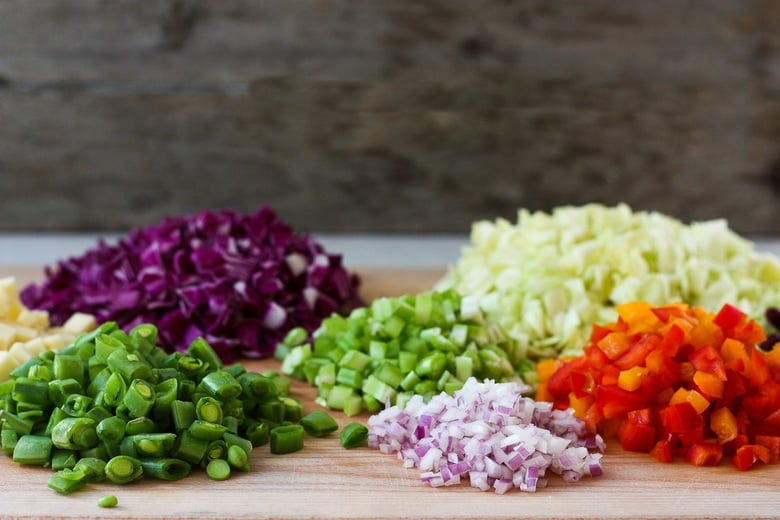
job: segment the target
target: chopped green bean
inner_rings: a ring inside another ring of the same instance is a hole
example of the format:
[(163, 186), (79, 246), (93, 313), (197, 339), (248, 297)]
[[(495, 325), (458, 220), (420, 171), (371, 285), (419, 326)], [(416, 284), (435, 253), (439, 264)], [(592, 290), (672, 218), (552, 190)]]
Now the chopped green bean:
[(136, 458), (123, 455), (118, 455), (107, 461), (105, 468), (105, 475), (111, 481), (118, 484), (126, 484), (136, 479), (142, 475), (143, 471), (140, 460)]
[(304, 447), (304, 430), (303, 426), (297, 425), (289, 425), (287, 426), (281, 426), (271, 429), (270, 434), (270, 451), (274, 454), (286, 454), (298, 451)]
[(112, 508), (118, 506), (118, 498), (114, 495), (105, 495), (100, 498), (97, 503), (98, 507), (105, 508)]
[(207, 464), (206, 471), (209, 478), (216, 481), (222, 481), (226, 480), (230, 477), (231, 471), (229, 463), (224, 459), (214, 459)]
[(126, 424), (124, 420), (116, 416), (112, 416), (102, 420), (96, 425), (96, 432), (100, 440), (106, 443), (119, 443), (125, 435), (126, 431)]
[(97, 434), (95, 421), (87, 417), (67, 417), (55, 425), (51, 433), (51, 440), (55, 447), (64, 449), (83, 450), (91, 448), (95, 446), (99, 440)]
[(191, 424), (188, 430), (191, 435), (195, 438), (210, 441), (221, 439), (228, 429), (221, 424), (206, 421), (198, 419)]
[(368, 434), (368, 430), (366, 426), (358, 422), (353, 422), (344, 427), (340, 435), (340, 442), (344, 448), (350, 449), (362, 446), (367, 442)]
[(53, 444), (51, 438), (46, 436), (34, 435), (29, 434), (19, 437), (13, 452), (13, 462), (24, 465), (36, 465), (40, 466), (49, 465), (51, 459)]
[(78, 456), (76, 451), (72, 450), (53, 449), (51, 459), (51, 467), (53, 471), (58, 471), (62, 469), (73, 469), (78, 460)]
[(306, 432), (311, 435), (317, 437), (323, 437), (338, 429), (338, 425), (334, 418), (327, 413), (321, 410), (315, 410), (310, 412), (301, 419), (300, 422)]
[(187, 429), (196, 418), (196, 405), (190, 401), (175, 400), (171, 406), (171, 413), (174, 426), (177, 432)]
[(196, 413), (196, 417), (201, 420), (213, 423), (222, 423), (223, 415), (222, 405), (214, 397), (206, 396), (199, 399), (196, 405), (195, 411)]
[(64, 469), (56, 472), (51, 476), (47, 483), (48, 487), (62, 494), (69, 494), (81, 489), (88, 483), (83, 472), (69, 469)]
[(105, 480), (105, 471), (106, 461), (99, 458), (91, 457), (83, 457), (77, 461), (74, 467), (74, 471), (81, 472), (84, 476), (87, 482), (101, 482)]
[(189, 474), (191, 467), (189, 463), (180, 459), (172, 458), (142, 458), (140, 462), (143, 469), (143, 474), (158, 479), (172, 481), (181, 479), (185, 477)]
[(242, 393), (242, 387), (231, 373), (223, 370), (207, 373), (201, 380), (198, 386), (204, 390), (209, 396), (223, 400), (236, 397)]
[(155, 392), (153, 387), (147, 381), (140, 379), (134, 379), (128, 388), (122, 401), (127, 408), (128, 412), (131, 417), (140, 417), (147, 416), (154, 406), (155, 398)]
[(246, 472), (250, 471), (249, 457), (245, 451), (238, 445), (232, 445), (228, 447), (228, 455), (227, 459), (231, 466)]

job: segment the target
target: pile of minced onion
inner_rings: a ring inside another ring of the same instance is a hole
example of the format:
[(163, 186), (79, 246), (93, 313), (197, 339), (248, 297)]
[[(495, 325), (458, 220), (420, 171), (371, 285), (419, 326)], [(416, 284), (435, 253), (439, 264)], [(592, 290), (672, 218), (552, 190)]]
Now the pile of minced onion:
[(395, 452), (406, 468), (419, 467), (422, 482), (432, 487), (456, 485), (467, 478), (471, 486), (487, 492), (491, 488), (500, 495), (514, 488), (527, 492), (533, 492), (547, 485), (547, 470), (559, 475), (565, 482), (575, 482), (586, 476), (596, 477), (602, 474), (601, 458), (606, 446), (601, 436), (588, 436), (583, 422), (574, 416), (572, 410), (557, 410), (548, 402), (537, 402), (523, 395), (530, 388), (519, 382), (496, 383), (490, 380), (482, 382), (470, 377), (463, 387), (452, 395), (442, 393), (425, 402), (420, 395), (412, 397), (404, 408), (389, 407), (368, 419), (370, 446), (388, 454)]

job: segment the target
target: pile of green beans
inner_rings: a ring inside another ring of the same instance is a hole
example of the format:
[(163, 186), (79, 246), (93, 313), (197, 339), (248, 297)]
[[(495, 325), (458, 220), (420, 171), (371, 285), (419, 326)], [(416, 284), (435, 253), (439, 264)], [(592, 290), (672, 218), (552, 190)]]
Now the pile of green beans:
[(272, 372), (262, 374), (246, 370), (240, 363), (224, 366), (215, 351), (200, 337), (184, 352), (167, 353), (157, 345), (157, 328), (147, 323), (125, 332), (114, 322), (108, 322), (89, 333), (82, 334), (58, 353), (47, 351), (16, 368), (8, 381), (0, 382), (0, 446), (18, 464), (48, 467), (55, 471), (47, 485), (63, 495), (77, 491), (91, 482), (107, 480), (121, 485), (143, 477), (174, 481), (187, 476), (193, 466), (201, 466), (213, 480), (225, 480), (232, 471), (249, 471), (252, 448), (268, 443), (272, 436), (280, 454), (302, 449), (302, 437), (286, 434), (287, 427), (303, 419), (302, 403), (288, 396), (291, 381)]

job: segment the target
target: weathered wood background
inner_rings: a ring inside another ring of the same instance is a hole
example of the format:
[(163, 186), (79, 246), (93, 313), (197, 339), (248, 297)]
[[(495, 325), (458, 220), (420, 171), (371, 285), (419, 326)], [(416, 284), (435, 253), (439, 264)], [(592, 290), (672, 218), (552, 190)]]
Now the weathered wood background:
[(780, 234), (780, 0), (645, 1), (373, 0), (0, 0), (0, 230), (117, 230), (157, 221), (162, 215), (229, 206), (248, 211), (265, 202), (301, 230), (317, 232), (467, 232), (472, 220), (502, 216), (514, 219), (517, 208), (549, 209), (555, 205), (623, 201), (638, 209), (656, 209), (688, 221), (725, 216), (738, 232)]

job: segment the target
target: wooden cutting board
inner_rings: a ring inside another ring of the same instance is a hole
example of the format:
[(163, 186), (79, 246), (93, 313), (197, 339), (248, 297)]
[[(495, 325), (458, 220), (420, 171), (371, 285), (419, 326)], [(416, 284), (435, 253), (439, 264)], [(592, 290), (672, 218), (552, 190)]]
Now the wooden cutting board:
[[(609, 442), (603, 461), (605, 475), (567, 485), (553, 474), (548, 487), (531, 494), (514, 490), (502, 496), (461, 485), (447, 488), (430, 488), (420, 483), (417, 469), (405, 469), (394, 455), (384, 455), (367, 447), (350, 450), (342, 449), (336, 435), (320, 439), (307, 437), (304, 450), (291, 455), (271, 455), (266, 446), (256, 449), (252, 456), (252, 471), (221, 482), (210, 481), (199, 468), (186, 478), (174, 483), (144, 480), (127, 485), (93, 484), (70, 496), (60, 496), (46, 487), (50, 470), (16, 466), (10, 458), (0, 455), (0, 517), (5, 518), (296, 518), (417, 518), (440, 519), (463, 518), (635, 518), (777, 518), (780, 514), (780, 465), (760, 466), (743, 473), (727, 463), (717, 467), (698, 468), (679, 462), (661, 465), (648, 455), (624, 452), (615, 441)], [(381, 295), (397, 295), (429, 289), (443, 270), (383, 270), (358, 270), (363, 276), (363, 295), (368, 299)], [(14, 275), (20, 284), (41, 278), (40, 269), (0, 267), (0, 277)], [(314, 409), (315, 389), (295, 381), (292, 392), (309, 410)], [(120, 506), (103, 510), (95, 504), (104, 494), (115, 494)], [(266, 360), (245, 363), (249, 369), (279, 368), (278, 361)], [(351, 418), (333, 412), (341, 426), (353, 420), (366, 421), (366, 415)]]

